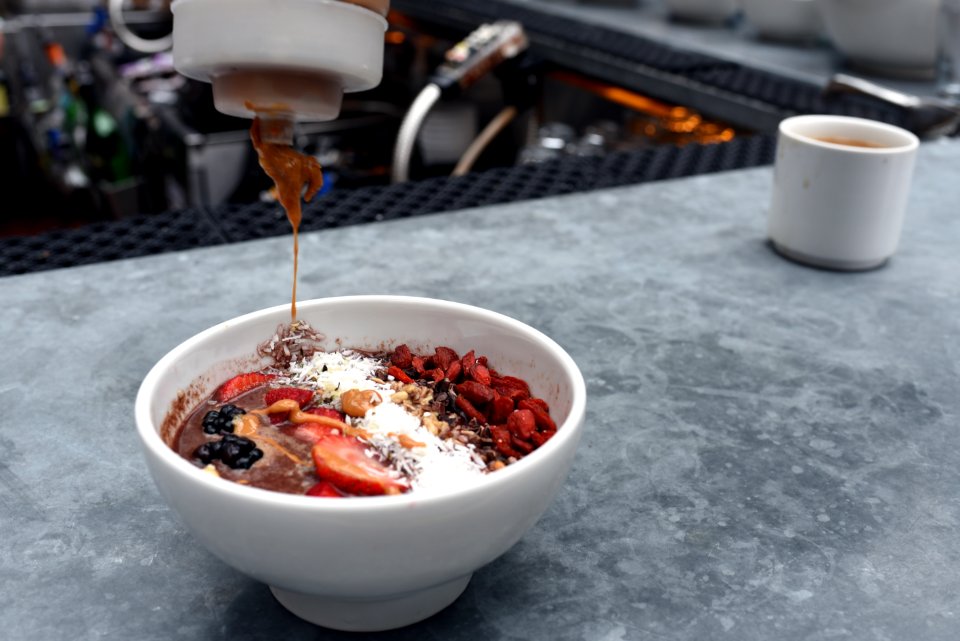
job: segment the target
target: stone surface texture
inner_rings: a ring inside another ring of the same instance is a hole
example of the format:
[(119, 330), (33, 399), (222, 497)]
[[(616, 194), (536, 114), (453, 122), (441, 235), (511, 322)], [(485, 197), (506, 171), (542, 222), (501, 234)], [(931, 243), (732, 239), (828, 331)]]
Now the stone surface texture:
[[(301, 242), (301, 298), (370, 293), (432, 296), (491, 308), (537, 327), (565, 346), (582, 369), (589, 386), (587, 426), (571, 475), (546, 515), (513, 550), (479, 572), (458, 602), (427, 621), (377, 637), (382, 639), (721, 640), (740, 641), (850, 639), (953, 641), (960, 636), (960, 199), (960, 142), (943, 142), (922, 147), (900, 252), (884, 269), (856, 274), (821, 271), (786, 262), (765, 244), (765, 218), (772, 177), (769, 167), (309, 234)], [(282, 610), (265, 587), (237, 573), (201, 549), (161, 501), (145, 469), (133, 425), (132, 404), (142, 377), (165, 352), (202, 329), (234, 316), (288, 300), (290, 238), (269, 240), (0, 279), (0, 580), (0, 637), (13, 641), (64, 639), (210, 640), (347, 639), (354, 636), (315, 628)]]

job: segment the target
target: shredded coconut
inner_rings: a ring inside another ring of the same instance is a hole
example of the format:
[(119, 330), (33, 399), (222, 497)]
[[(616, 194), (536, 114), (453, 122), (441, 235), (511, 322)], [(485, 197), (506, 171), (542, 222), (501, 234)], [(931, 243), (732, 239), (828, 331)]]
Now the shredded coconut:
[[(401, 405), (387, 401), (368, 411), (365, 417), (357, 423), (372, 435), (370, 445), (388, 461), (394, 469), (411, 479), (412, 486), (419, 491), (448, 490), (471, 485), (483, 472), (485, 465), (472, 446), (449, 440), (444, 440), (434, 435), (423, 426), (418, 418), (408, 413)], [(397, 440), (402, 435), (423, 445), (408, 449), (402, 447)]]
[(311, 358), (290, 365), (288, 382), (296, 385), (312, 387), (320, 394), (324, 401), (338, 406), (341, 393), (352, 389), (377, 391), (383, 398), (388, 397), (392, 390), (387, 384), (374, 378), (375, 373), (384, 366), (380, 360), (349, 351), (340, 352), (315, 352)]
[[(471, 485), (484, 473), (486, 465), (473, 446), (454, 440), (445, 440), (431, 433), (422, 423), (420, 418), (410, 413), (401, 405), (390, 400), (394, 390), (389, 383), (375, 377), (384, 367), (383, 361), (349, 350), (337, 352), (316, 352), (310, 358), (290, 364), (284, 383), (314, 388), (324, 402), (341, 409), (340, 394), (352, 389), (377, 391), (383, 401), (369, 410), (364, 418), (351, 420), (352, 424), (369, 433), (370, 456), (379, 455), (393, 471), (409, 480), (413, 488), (420, 492), (454, 489)], [(404, 447), (400, 442), (401, 436), (420, 444), (411, 448)]]

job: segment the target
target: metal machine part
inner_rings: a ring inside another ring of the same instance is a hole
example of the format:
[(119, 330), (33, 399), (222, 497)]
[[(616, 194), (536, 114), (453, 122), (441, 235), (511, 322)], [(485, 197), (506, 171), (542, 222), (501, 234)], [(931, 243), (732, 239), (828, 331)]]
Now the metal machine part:
[[(420, 129), (429, 112), (442, 96), (464, 91), (504, 61), (514, 58), (527, 49), (528, 42), (521, 24), (510, 21), (500, 21), (482, 25), (445, 53), (445, 63), (437, 69), (431, 80), (413, 102), (400, 128), (395, 147), (392, 175), (393, 183), (404, 182), (409, 179), (410, 162)], [(490, 123), (456, 169), (455, 174), (464, 173), (486, 145), (516, 114), (516, 109), (508, 106)]]
[(857, 77), (841, 74), (837, 74), (832, 77), (825, 90), (826, 94), (854, 93), (869, 96), (903, 109), (907, 119), (905, 126), (923, 139), (932, 139), (956, 134), (960, 125), (960, 103), (936, 98), (923, 98), (893, 90)]

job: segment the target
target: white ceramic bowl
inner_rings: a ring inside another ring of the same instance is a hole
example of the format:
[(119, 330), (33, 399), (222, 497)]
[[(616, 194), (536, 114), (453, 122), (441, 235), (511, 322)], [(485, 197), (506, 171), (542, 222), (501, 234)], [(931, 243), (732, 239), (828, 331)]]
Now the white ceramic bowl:
[(822, 27), (815, 0), (741, 0), (746, 19), (762, 37), (780, 40), (812, 40), (820, 34)]
[(816, 0), (827, 32), (836, 47), (856, 65), (877, 73), (896, 76), (932, 76), (937, 58), (937, 20), (941, 0)]
[(322, 499), (278, 493), (240, 485), (208, 475), (170, 449), (162, 436), (176, 420), (163, 423), (170, 412), (180, 416), (227, 377), (262, 363), (250, 353), (282, 323), (289, 322), (289, 306), (275, 307), (229, 320), (189, 339), (164, 356), (146, 376), (136, 398), (135, 418), (149, 469), (161, 494), (200, 543), (232, 567), (269, 585), (279, 601), (293, 613), (316, 624), (344, 630), (382, 630), (406, 625), (430, 616), (453, 602), (466, 587), (473, 572), (507, 551), (536, 522), (555, 496), (571, 465), (582, 428), (586, 398), (584, 379), (570, 356), (552, 340), (528, 326), (500, 314), (465, 305), (429, 299), (383, 296), (358, 296), (300, 302), (298, 316), (326, 335), (329, 349), (344, 346), (377, 349), (406, 342), (414, 349), (443, 345), (487, 355), (496, 369), (527, 379), (534, 394), (546, 400), (560, 429), (545, 445), (517, 463), (483, 477), (474, 487), (456, 492), (341, 499)]

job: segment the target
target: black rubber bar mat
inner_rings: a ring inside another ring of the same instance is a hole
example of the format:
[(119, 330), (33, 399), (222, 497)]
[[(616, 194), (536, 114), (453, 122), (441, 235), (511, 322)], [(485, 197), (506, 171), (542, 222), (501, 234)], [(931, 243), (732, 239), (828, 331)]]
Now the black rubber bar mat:
[[(476, 207), (770, 164), (774, 159), (775, 139), (771, 134), (737, 138), (725, 144), (651, 148), (591, 158), (572, 158), (476, 173), (457, 178), (443, 178), (351, 191), (333, 192), (306, 205), (301, 230), (310, 231)], [(33, 236), (0, 239), (0, 276), (5, 276), (287, 234), (291, 231), (279, 205), (259, 203), (245, 206), (226, 206), (205, 210), (191, 209)]]
[[(706, 54), (677, 48), (636, 35), (502, 0), (394, 0), (392, 6), (419, 19), (471, 29), (484, 22), (499, 20), (514, 20), (521, 23), (531, 40), (549, 60), (551, 52), (563, 55), (564, 64), (584, 60), (582, 71), (601, 68), (604, 56), (613, 64), (615, 74), (633, 65), (696, 82), (723, 92), (763, 103), (787, 115), (795, 113), (829, 113), (869, 118), (902, 125), (906, 123), (906, 114), (902, 109), (869, 97), (850, 94), (823, 96), (822, 87)], [(592, 60), (599, 60), (600, 66), (588, 64)]]

